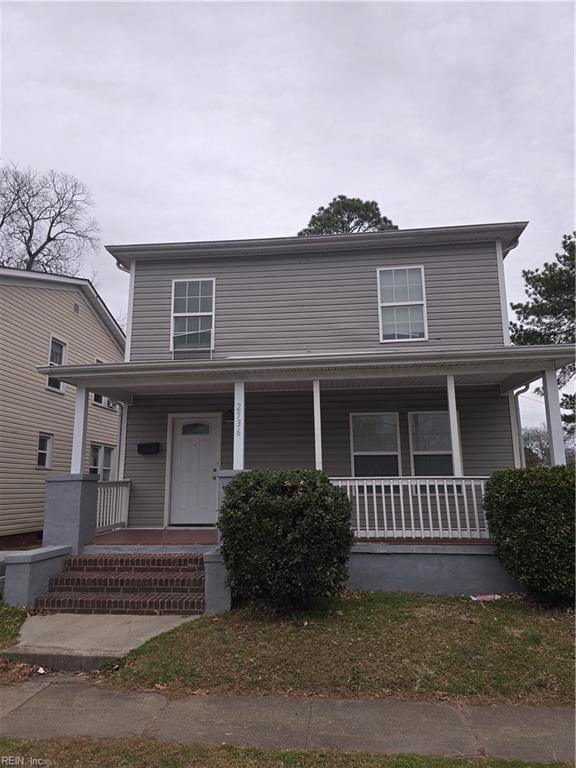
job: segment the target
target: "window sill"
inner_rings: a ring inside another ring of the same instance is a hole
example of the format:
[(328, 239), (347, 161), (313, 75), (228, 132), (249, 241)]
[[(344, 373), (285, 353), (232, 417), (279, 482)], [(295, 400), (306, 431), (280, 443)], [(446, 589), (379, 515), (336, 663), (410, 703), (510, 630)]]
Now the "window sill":
[(47, 385), (46, 384), (45, 389), (46, 390), (56, 394), (65, 395), (66, 393), (65, 389), (64, 388), (58, 389), (56, 389)]
[(379, 340), (381, 344), (399, 344), (419, 342), (426, 342), (429, 340), (427, 336), (423, 338), (401, 339), (391, 339), (387, 340), (381, 339)]
[(117, 406), (112, 406), (97, 402), (92, 400), (91, 404), (97, 407), (105, 410), (112, 413), (117, 413), (118, 409), (117, 410)]

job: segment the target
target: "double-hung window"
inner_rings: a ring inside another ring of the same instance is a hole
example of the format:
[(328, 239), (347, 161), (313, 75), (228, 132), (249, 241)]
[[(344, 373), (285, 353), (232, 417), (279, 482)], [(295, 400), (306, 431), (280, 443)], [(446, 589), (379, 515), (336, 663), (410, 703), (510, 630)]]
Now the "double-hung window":
[(379, 477), (398, 476), (400, 472), (400, 444), (398, 430), (398, 413), (369, 413), (367, 414), (351, 414), (350, 419), (352, 463), (353, 477)]
[[(52, 337), (50, 342), (49, 365), (63, 365), (66, 360), (66, 344), (56, 338)], [(47, 381), (47, 388), (57, 391), (63, 391), (63, 382), (57, 378), (48, 376)]]
[(453, 468), (449, 413), (443, 412), (422, 412), (409, 414), (411, 447), (413, 467), (413, 475), (418, 476), (429, 476), (444, 477), (453, 475)]
[(172, 352), (212, 350), (214, 346), (214, 301), (215, 283), (214, 279), (197, 279), (195, 280), (176, 280), (173, 284), (172, 315)]
[(48, 433), (40, 433), (38, 438), (37, 457), (37, 465), (39, 468), (48, 469), (51, 467), (52, 459), (52, 455), (53, 435)]
[(423, 266), (401, 268), (382, 268), (378, 270), (378, 282), (381, 342), (425, 340), (427, 336), (424, 273)]
[(89, 474), (99, 474), (101, 481), (111, 481), (113, 455), (114, 451), (113, 448), (103, 445), (91, 444)]

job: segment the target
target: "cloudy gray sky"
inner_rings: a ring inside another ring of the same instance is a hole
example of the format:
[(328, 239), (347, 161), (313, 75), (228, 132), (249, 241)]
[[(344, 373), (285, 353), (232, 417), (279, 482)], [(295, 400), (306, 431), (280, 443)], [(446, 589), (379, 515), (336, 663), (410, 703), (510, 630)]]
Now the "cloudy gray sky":
[[(340, 193), (379, 201), (382, 211), (402, 228), (530, 219), (529, 228), (505, 265), (510, 300), (522, 297), (521, 268), (539, 265), (558, 250), (562, 234), (574, 228), (574, 6), (570, 3), (24, 3), (3, 3), (1, 23), (1, 160), (66, 171), (83, 180), (93, 192), (103, 243), (237, 238), (296, 234), (318, 206)], [(117, 316), (126, 313), (127, 281), (103, 249), (91, 261), (98, 269), (100, 291)], [(543, 420), (542, 404), (523, 398), (524, 419), (535, 424)]]

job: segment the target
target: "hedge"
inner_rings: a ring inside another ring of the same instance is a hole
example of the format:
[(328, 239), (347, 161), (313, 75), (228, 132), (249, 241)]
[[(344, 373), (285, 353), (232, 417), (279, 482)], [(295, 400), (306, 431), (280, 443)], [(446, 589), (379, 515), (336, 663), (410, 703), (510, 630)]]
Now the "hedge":
[(226, 486), (218, 523), (221, 534), (221, 549), (228, 573), (230, 587), (236, 595), (267, 602), (277, 607), (292, 607), (303, 606), (323, 597), (336, 594), (344, 586), (347, 576), (347, 562), (353, 540), (350, 500), (343, 491), (331, 484), (327, 476), (320, 472), (309, 470), (253, 470), (239, 473)]
[(557, 466), (495, 472), (488, 481), (484, 498), (484, 506), (491, 536), (495, 542), (497, 555), (505, 569), (519, 582), (526, 586), (530, 591), (555, 598), (569, 598), (574, 596), (574, 558), (575, 550), (574, 497), (575, 491), (574, 468)]

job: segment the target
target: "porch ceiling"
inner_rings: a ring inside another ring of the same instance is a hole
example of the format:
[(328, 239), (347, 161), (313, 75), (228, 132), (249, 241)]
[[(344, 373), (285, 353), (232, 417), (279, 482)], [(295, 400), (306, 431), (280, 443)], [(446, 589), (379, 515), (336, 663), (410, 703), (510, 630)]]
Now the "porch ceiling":
[(447, 374), (454, 375), (456, 386), (499, 385), (503, 393), (540, 377), (545, 369), (560, 368), (573, 360), (573, 349), (569, 344), (525, 347), (501, 347), (484, 350), (415, 351), (411, 354), (376, 353), (349, 355), (289, 356), (277, 358), (232, 358), (204, 361), (138, 362), (81, 366), (42, 367), (38, 369), (41, 373), (56, 376), (68, 384), (79, 385), (121, 401), (128, 402), (136, 395), (197, 393), (204, 392), (233, 392), (234, 381), (245, 381), (247, 391), (311, 389), (312, 380), (321, 380), (323, 389), (445, 387)]

